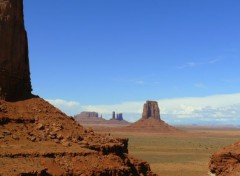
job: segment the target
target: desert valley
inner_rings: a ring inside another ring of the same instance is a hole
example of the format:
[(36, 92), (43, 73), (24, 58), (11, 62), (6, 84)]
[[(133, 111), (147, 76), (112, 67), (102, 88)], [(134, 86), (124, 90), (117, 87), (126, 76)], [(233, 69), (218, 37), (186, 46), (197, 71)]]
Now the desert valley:
[(240, 175), (240, 141), (240, 131), (237, 126), (185, 125), (172, 125), (164, 121), (158, 101), (148, 100), (143, 104), (141, 114), (135, 122), (128, 122), (128, 117), (122, 112), (116, 112), (112, 109), (112, 117), (108, 120), (98, 111), (81, 111), (72, 117), (63, 112), (39, 96), (32, 93), (32, 83), (30, 75), (28, 36), (25, 28), (23, 0), (0, 0), (0, 176), (27, 175), (70, 175), (93, 176), (209, 176), (235, 176)]
[[(84, 112), (84, 114), (88, 113), (89, 117), (83, 116), (84, 117), (75, 116), (76, 120), (80, 122), (87, 128), (93, 129), (100, 134), (110, 134), (116, 137), (123, 137), (129, 139), (129, 153), (135, 157), (140, 158), (148, 162), (153, 172), (159, 175), (176, 176), (183, 176), (187, 175), (192, 176), (202, 176), (207, 175), (211, 176), (215, 174), (218, 175), (230, 175), (228, 168), (234, 168), (238, 162), (234, 158), (236, 157), (226, 156), (226, 152), (221, 155), (217, 154), (212, 156), (213, 153), (239, 140), (240, 135), (240, 131), (238, 127), (230, 126), (223, 126), (191, 125), (185, 126), (183, 125), (174, 127), (170, 126), (160, 119), (160, 111), (156, 102), (152, 101), (147, 101), (143, 107), (143, 114), (141, 119), (133, 124), (129, 123), (124, 125), (116, 121), (106, 120), (101, 117), (101, 121), (108, 121), (104, 123), (96, 121), (96, 117), (91, 117), (92, 112)], [(221, 169), (225, 164), (226, 169), (222, 170)], [(151, 112), (156, 112), (155, 114), (151, 114)], [(236, 173), (231, 174), (235, 175)]]

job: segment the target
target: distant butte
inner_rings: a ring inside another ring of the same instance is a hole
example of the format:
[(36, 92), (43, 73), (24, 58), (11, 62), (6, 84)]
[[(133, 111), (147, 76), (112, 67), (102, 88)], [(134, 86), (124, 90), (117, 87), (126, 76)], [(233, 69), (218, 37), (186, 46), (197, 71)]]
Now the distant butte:
[(143, 109), (142, 118), (129, 126), (128, 127), (129, 130), (135, 130), (139, 132), (174, 132), (181, 131), (174, 127), (169, 125), (162, 120), (161, 121), (160, 114), (160, 110), (156, 101), (146, 101), (146, 102), (143, 107)]

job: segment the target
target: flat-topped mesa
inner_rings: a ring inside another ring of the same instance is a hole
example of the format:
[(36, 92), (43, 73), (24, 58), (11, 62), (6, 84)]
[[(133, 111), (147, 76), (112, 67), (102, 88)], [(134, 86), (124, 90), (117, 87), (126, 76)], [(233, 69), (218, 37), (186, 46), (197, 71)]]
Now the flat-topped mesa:
[(81, 114), (75, 115), (75, 118), (92, 118), (90, 117), (98, 118), (99, 116), (97, 112), (93, 112), (83, 111), (84, 112), (79, 113)]
[(142, 119), (147, 119), (152, 118), (160, 121), (161, 120), (160, 117), (160, 112), (157, 101), (146, 101), (146, 102), (143, 107)]
[(0, 0), (0, 99), (10, 101), (12, 101), (29, 98), (32, 94), (31, 93), (32, 89), (31, 85), (29, 64), (28, 51), (28, 45), (27, 36), (24, 25), (23, 12), (23, 0)]

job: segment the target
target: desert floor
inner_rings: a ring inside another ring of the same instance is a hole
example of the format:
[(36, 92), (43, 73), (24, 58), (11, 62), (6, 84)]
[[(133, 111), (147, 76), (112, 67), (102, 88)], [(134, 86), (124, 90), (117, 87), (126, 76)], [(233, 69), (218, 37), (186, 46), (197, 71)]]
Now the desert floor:
[(239, 140), (240, 140), (240, 130), (234, 129), (222, 129), (192, 128), (188, 128), (180, 128), (185, 132), (181, 134), (160, 134), (152, 133), (148, 134), (144, 133), (124, 132), (111, 132), (112, 136), (125, 137), (129, 138), (129, 153), (136, 157), (144, 160), (150, 163), (151, 168), (153, 171), (161, 176), (204, 176), (208, 175), (208, 163), (212, 154), (218, 149), (231, 144)]

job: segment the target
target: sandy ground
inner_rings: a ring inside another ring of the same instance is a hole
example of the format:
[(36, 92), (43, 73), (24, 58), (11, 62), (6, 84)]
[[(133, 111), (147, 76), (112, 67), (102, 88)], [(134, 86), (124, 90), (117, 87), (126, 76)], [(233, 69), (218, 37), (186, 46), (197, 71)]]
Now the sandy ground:
[(156, 173), (162, 176), (203, 176), (208, 175), (208, 163), (210, 159), (211, 154), (223, 147), (231, 144), (239, 140), (240, 140), (240, 130), (234, 129), (223, 129), (193, 128), (181, 128), (187, 133), (176, 134), (178, 133), (172, 134), (149, 133), (119, 132), (112, 132), (111, 134), (114, 136), (129, 137), (129, 153), (134, 156), (141, 159), (145, 160), (150, 163), (151, 169)]

